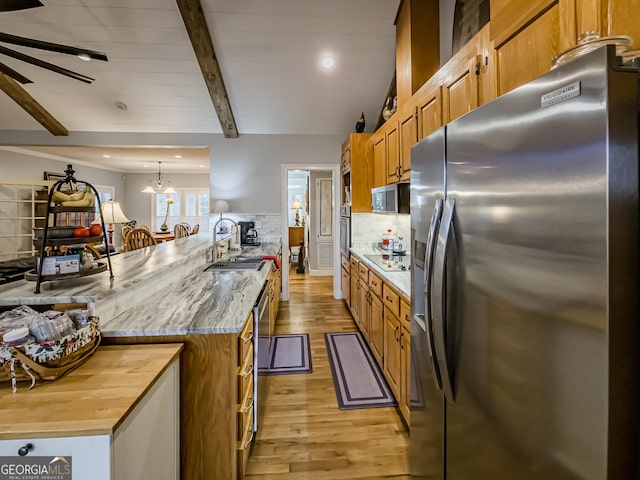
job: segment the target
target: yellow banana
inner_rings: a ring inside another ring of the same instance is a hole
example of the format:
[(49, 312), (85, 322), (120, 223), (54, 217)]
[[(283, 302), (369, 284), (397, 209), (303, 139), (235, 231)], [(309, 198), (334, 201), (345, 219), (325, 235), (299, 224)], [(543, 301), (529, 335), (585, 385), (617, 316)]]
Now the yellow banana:
[(86, 196), (84, 195), (90, 191), (88, 187), (84, 187), (86, 188), (82, 190), (77, 192), (70, 195), (69, 194), (70, 199), (68, 200), (80, 200)]
[(54, 191), (52, 195), (52, 200), (57, 204), (59, 204), (63, 202), (72, 200), (71, 196), (62, 192), (58, 191)]
[(86, 193), (83, 198), (79, 200), (75, 200), (65, 201), (60, 204), (63, 206), (67, 206), (72, 207), (70, 206), (81, 207), (89, 207), (94, 206), (95, 199), (95, 195), (91, 193)]

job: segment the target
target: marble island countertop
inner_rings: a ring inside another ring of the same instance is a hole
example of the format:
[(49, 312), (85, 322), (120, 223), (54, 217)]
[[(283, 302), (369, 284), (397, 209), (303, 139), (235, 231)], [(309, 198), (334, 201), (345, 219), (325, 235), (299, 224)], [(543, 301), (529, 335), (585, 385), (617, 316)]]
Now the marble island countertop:
[[(104, 336), (171, 335), (191, 333), (228, 333), (240, 331), (257, 298), (271, 267), (272, 262), (268, 260), (260, 271), (242, 271), (204, 270), (212, 261), (213, 242), (209, 234), (201, 234), (118, 255), (111, 257), (114, 277), (111, 281), (108, 272), (76, 279), (42, 283), (42, 294), (34, 294), (35, 282), (21, 281), (6, 285), (0, 291), (0, 305), (42, 305), (58, 303), (82, 303), (95, 304), (95, 312), (101, 319), (101, 328)], [(264, 243), (258, 247), (250, 247), (228, 252), (227, 256), (275, 256), (280, 248), (280, 243)]]
[[(366, 264), (367, 267), (372, 270), (405, 297), (405, 299), (410, 301), (411, 295), (411, 274), (409, 270), (405, 271), (388, 271), (383, 269), (366, 256), (371, 255), (386, 253), (382, 250), (371, 247), (352, 247), (349, 251), (360, 261)], [(410, 254), (406, 254), (406, 264), (410, 264)]]

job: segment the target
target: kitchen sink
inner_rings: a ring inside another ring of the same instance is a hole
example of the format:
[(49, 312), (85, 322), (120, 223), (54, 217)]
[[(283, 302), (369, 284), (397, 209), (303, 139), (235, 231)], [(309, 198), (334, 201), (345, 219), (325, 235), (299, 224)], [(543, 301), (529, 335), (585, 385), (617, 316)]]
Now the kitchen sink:
[(210, 269), (219, 270), (233, 270), (237, 271), (239, 270), (256, 271), (261, 269), (265, 262), (261, 257), (237, 257), (227, 260), (214, 262), (205, 269), (205, 271)]

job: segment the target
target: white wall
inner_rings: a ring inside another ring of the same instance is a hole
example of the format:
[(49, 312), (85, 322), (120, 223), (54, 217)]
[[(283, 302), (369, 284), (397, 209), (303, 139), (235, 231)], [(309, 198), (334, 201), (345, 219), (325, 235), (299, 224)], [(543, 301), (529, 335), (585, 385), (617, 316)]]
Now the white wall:
[(87, 181), (95, 185), (106, 185), (115, 187), (115, 199), (118, 200), (124, 197), (124, 181), (121, 173), (74, 164), (73, 162), (60, 161), (7, 151), (0, 149), (0, 177), (12, 179), (22, 179), (31, 181), (36, 180), (43, 180), (44, 172), (54, 172), (62, 174), (66, 168), (68, 163), (72, 163), (75, 173), (76, 179)]

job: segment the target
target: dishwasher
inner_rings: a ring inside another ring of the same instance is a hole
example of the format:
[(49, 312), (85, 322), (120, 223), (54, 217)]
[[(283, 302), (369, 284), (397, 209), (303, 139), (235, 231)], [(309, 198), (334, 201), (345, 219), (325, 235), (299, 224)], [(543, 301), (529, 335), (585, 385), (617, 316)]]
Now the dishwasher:
[(254, 332), (257, 332), (257, 341), (255, 335), (254, 338), (254, 413), (253, 430), (257, 432), (259, 418), (263, 418), (266, 392), (266, 380), (265, 376), (259, 374), (260, 369), (268, 366), (270, 354), (271, 340), (269, 329), (270, 303), (269, 294), (267, 290), (268, 282), (265, 283), (253, 308), (254, 324)]

